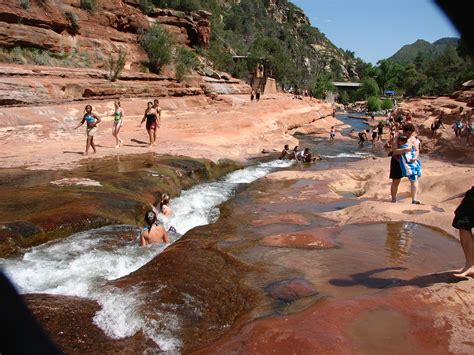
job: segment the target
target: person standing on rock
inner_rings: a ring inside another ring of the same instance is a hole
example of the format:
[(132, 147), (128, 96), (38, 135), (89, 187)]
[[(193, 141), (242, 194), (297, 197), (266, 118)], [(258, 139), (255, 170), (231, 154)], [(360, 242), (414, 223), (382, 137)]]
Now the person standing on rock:
[(142, 123), (146, 121), (146, 129), (148, 133), (149, 137), (149, 147), (150, 147), (154, 146), (156, 138), (156, 130), (158, 126), (158, 114), (155, 108), (154, 109), (153, 101), (152, 103), (151, 101), (147, 103), (147, 109), (146, 109), (142, 120), (141, 121), (139, 126), (141, 127)]
[(124, 112), (122, 107), (121, 106), (120, 100), (116, 100), (114, 103), (115, 108), (114, 115), (114, 123), (112, 129), (112, 134), (116, 141), (116, 145), (115, 148), (118, 148), (122, 145), (123, 141), (119, 136), (120, 131), (123, 124)]
[[(395, 203), (397, 200), (396, 199), (400, 182), (403, 176), (402, 168), (400, 162), (400, 155), (413, 149), (419, 154), (420, 149), (419, 144), (419, 140), (414, 137), (413, 134), (415, 132), (415, 128), (413, 124), (409, 123), (403, 126), (403, 135), (407, 137), (408, 148), (402, 149), (399, 148), (399, 133), (395, 134), (391, 144), (391, 152), (388, 154), (391, 156), (390, 169), (390, 174), (389, 176), (392, 181), (391, 186), (391, 202)], [(413, 203), (417, 204), (419, 203), (416, 198), (417, 196), (417, 186), (412, 185), (412, 191), (411, 189), (412, 201)]]
[(92, 105), (86, 105), (84, 115), (79, 125), (74, 128), (77, 129), (81, 126), (86, 122), (87, 130), (86, 148), (84, 154), (84, 155), (88, 155), (89, 149), (91, 146), (95, 154), (96, 152), (96, 148), (94, 142), (94, 137), (97, 132), (97, 125), (102, 121), (99, 117), (92, 112)]
[(466, 129), (465, 127), (466, 135), (466, 139), (468, 147), (473, 145), (472, 139), (474, 134), (474, 120), (472, 116), (473, 116), (474, 110), (471, 110), (471, 111), (467, 117), (466, 124)]
[(466, 263), (464, 268), (455, 272), (454, 276), (462, 278), (474, 277), (474, 237), (472, 231), (474, 227), (474, 185), (466, 192), (464, 197), (460, 204), (455, 211), (455, 216), (451, 226), (459, 230), (460, 240), (465, 257)]
[(156, 224), (157, 218), (157, 214), (151, 210), (146, 212), (144, 220), (146, 224), (143, 229), (140, 236), (140, 245), (145, 246), (151, 244), (159, 244), (163, 243), (167, 244), (170, 243), (170, 239), (162, 225)]
[(420, 152), (412, 144), (411, 146), (407, 143), (408, 139), (407, 137), (402, 135), (398, 139), (399, 150), (405, 150), (400, 156), (400, 163), (403, 177), (407, 177), (410, 182), (411, 186), (411, 190), (412, 202), (414, 204), (421, 204), (417, 199), (418, 183), (422, 170), (421, 164), (418, 158)]

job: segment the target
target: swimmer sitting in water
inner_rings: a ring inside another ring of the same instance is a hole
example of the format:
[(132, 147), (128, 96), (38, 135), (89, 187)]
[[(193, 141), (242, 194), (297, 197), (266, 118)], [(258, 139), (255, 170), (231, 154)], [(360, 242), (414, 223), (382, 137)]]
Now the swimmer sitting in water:
[(291, 154), (288, 143), (286, 144), (283, 149), (279, 158), (281, 160), (286, 160), (291, 158)]
[(310, 152), (309, 148), (305, 148), (303, 152), (299, 155), (299, 159), (300, 161), (309, 163), (313, 162), (317, 160), (321, 160), (322, 159), (319, 155), (315, 154), (314, 157)]
[(157, 216), (154, 211), (151, 210), (146, 212), (144, 220), (145, 220), (146, 224), (141, 233), (140, 238), (140, 245), (145, 246), (149, 244), (159, 244), (163, 243), (167, 244), (171, 242), (163, 226), (156, 224)]

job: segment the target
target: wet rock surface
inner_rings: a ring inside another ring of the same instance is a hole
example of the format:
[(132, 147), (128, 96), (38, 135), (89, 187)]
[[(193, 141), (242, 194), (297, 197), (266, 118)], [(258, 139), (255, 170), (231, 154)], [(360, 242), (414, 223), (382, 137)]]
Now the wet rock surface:
[(86, 353), (93, 354), (116, 353), (122, 353), (131, 354), (142, 353), (146, 350), (155, 351), (159, 350), (155, 343), (145, 338), (143, 334), (139, 333), (132, 337), (124, 339), (112, 339), (104, 334), (104, 332), (93, 323), (92, 319), (94, 315), (101, 307), (94, 301), (76, 297), (40, 294), (31, 294), (23, 296), (30, 310), (39, 321), (52, 341), (65, 353), (70, 354), (82, 354)]
[[(64, 237), (79, 231), (116, 223), (135, 223), (142, 220), (144, 211), (151, 203), (155, 203), (159, 192), (168, 192), (172, 197), (182, 190), (203, 181), (213, 180), (236, 168), (235, 164), (223, 161), (218, 164), (207, 161), (183, 157), (172, 159), (166, 156), (158, 158), (150, 154), (139, 157), (116, 159), (90, 164), (72, 171), (38, 171), (34, 172), (17, 169), (0, 171), (2, 181), (0, 203), (0, 257), (10, 256), (18, 252), (23, 248), (40, 244), (52, 239)], [(76, 183), (55, 184), (59, 181)], [(84, 181), (97, 183), (76, 184)]]

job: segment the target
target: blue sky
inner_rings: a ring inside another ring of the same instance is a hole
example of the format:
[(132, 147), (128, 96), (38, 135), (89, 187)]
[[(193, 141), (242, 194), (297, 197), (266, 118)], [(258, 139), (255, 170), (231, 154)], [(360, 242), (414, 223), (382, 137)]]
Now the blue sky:
[(432, 42), (444, 37), (459, 37), (457, 30), (452, 26), (449, 20), (433, 1), (427, 0), (289, 0), (303, 10), (314, 27), (318, 28), (338, 47), (352, 51), (365, 61), (375, 64), (378, 60), (388, 58), (404, 45), (412, 43), (418, 39), (422, 39)]

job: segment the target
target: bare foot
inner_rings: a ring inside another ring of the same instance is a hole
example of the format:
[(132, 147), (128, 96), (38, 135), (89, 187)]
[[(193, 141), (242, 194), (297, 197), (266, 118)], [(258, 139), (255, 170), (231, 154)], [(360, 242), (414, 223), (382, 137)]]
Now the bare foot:
[(86, 156), (88, 155), (88, 152), (84, 152), (83, 155)]
[(452, 270), (447, 270), (441, 271), (434, 273), (437, 275), (446, 274), (450, 273), (451, 274), (455, 273), (458, 274), (463, 273), (466, 269), (467, 271), (467, 267), (463, 267), (465, 268), (461, 268)]
[(465, 272), (457, 273), (453, 274), (453, 276), (460, 278), (465, 278), (474, 277), (474, 266), (471, 266), (464, 271)]
[(123, 140), (121, 139), (119, 139), (119, 146), (122, 146), (123, 142)]
[(115, 148), (119, 148), (119, 147), (118, 143), (115, 147)]

